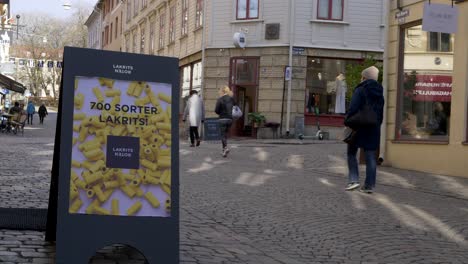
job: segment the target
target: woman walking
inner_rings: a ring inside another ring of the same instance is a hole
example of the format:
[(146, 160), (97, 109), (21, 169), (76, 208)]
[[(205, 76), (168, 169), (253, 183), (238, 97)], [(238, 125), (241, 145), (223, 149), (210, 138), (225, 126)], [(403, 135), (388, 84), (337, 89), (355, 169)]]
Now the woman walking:
[(215, 109), (215, 113), (218, 114), (219, 118), (221, 133), (222, 148), (223, 148), (222, 152), (222, 156), (226, 158), (230, 150), (227, 144), (228, 134), (231, 127), (233, 121), (232, 112), (233, 106), (236, 104), (233, 98), (233, 94), (231, 90), (227, 85), (219, 89), (219, 97), (217, 101)]
[(43, 104), (39, 107), (38, 112), (40, 120), (40, 124), (43, 124), (44, 118), (44, 117), (49, 114), (48, 113), (46, 108), (44, 104)]
[(349, 175), (347, 191), (351, 191), (360, 187), (359, 180), (359, 172), (357, 159), (356, 155), (359, 148), (364, 149), (366, 161), (366, 176), (365, 183), (361, 191), (368, 193), (372, 193), (376, 182), (377, 151), (380, 143), (380, 130), (383, 118), (383, 109), (384, 105), (383, 88), (378, 82), (379, 70), (373, 66), (364, 70), (362, 73), (361, 83), (356, 88), (353, 94), (349, 110), (346, 117), (348, 119), (356, 114), (363, 109), (365, 105), (369, 105), (372, 112), (376, 112), (377, 122), (375, 125), (363, 127), (352, 127), (356, 132), (354, 139), (348, 144), (347, 153)]
[(200, 140), (198, 128), (200, 124), (204, 122), (205, 115), (205, 111), (203, 101), (198, 94), (198, 92), (193, 89), (190, 93), (190, 97), (187, 102), (183, 117), (183, 122), (187, 121), (186, 120), (187, 116), (189, 116), (190, 130), (190, 137), (191, 143), (190, 147), (195, 147), (195, 139), (196, 141), (196, 147), (200, 146), (201, 140)]

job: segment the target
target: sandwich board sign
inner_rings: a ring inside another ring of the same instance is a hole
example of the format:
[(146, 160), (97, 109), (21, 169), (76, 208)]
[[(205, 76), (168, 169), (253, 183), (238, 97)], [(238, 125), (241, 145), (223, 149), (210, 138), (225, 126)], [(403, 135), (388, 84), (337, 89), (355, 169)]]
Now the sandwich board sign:
[(178, 165), (178, 113), (171, 110), (173, 105), (178, 106), (179, 90), (178, 60), (173, 58), (66, 47), (64, 53), (64, 64), (59, 106), (59, 117), (56, 136), (46, 239), (57, 241), (56, 264), (77, 264), (88, 263), (90, 258), (101, 248), (115, 244), (123, 244), (135, 248), (144, 255), (148, 263), (179, 263), (179, 232)]

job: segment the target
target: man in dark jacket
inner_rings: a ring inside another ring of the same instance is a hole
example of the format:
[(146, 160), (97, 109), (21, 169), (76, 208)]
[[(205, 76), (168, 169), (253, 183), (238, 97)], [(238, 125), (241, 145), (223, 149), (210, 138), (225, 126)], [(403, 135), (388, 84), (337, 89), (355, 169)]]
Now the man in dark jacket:
[(356, 131), (356, 136), (352, 143), (348, 144), (347, 154), (349, 174), (349, 181), (346, 190), (355, 190), (360, 186), (359, 181), (359, 172), (358, 163), (356, 155), (359, 148), (364, 148), (366, 160), (366, 176), (365, 183), (361, 191), (371, 194), (376, 182), (376, 152), (379, 147), (380, 141), (380, 130), (383, 119), (383, 109), (384, 105), (383, 88), (378, 82), (379, 70), (373, 66), (366, 69), (362, 72), (362, 82), (356, 88), (353, 94), (347, 117), (351, 117), (360, 111), (368, 101), (377, 116), (378, 124), (374, 126), (359, 128), (354, 128)]

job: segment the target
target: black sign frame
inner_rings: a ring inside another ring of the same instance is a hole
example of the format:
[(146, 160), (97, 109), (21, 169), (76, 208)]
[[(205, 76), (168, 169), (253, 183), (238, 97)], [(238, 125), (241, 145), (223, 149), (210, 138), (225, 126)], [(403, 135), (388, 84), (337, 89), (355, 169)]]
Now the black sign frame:
[(205, 118), (203, 125), (204, 125), (203, 137), (205, 141), (214, 141), (221, 140), (221, 130), (220, 125), (219, 118)]
[[(69, 214), (71, 155), (73, 130), (74, 82), (76, 76), (100, 77), (123, 80), (167, 83), (172, 85), (172, 105), (179, 105), (179, 81), (178, 58), (171, 58), (106, 51), (66, 47), (64, 51), (64, 64), (61, 94), (61, 104), (58, 123), (60, 133), (55, 143), (59, 154), (54, 153), (54, 158), (60, 158), (58, 166), (52, 175), (51, 194), (49, 208), (49, 216), (53, 216), (57, 211), (56, 239), (56, 264), (80, 264), (87, 263), (97, 250), (113, 244), (123, 244), (134, 248), (143, 254), (149, 264), (160, 263), (179, 263), (179, 144), (178, 133), (178, 111), (172, 111), (171, 123), (172, 127), (171, 162), (171, 217), (163, 217), (110, 216), (75, 214)], [(126, 73), (120, 73), (114, 70), (114, 65), (127, 65), (133, 68), (130, 74)], [(54, 239), (54, 219), (48, 219), (48, 240)], [(57, 191), (52, 189), (58, 187), (58, 196), (52, 197)], [(57, 198), (58, 207), (54, 209), (54, 202)], [(59, 161), (54, 159), (55, 163)]]

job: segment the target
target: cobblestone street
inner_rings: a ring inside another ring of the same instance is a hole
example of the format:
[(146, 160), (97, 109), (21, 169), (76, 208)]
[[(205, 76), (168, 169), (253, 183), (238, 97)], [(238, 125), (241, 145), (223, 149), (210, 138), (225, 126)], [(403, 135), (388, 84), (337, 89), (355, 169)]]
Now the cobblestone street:
[[(200, 148), (190, 148), (184, 141), (180, 150), (181, 202), (181, 263), (263, 263), (267, 264), (324, 263), (468, 263), (468, 179), (420, 173), (389, 168), (379, 168), (376, 193), (370, 195), (357, 192), (345, 192), (346, 178), (345, 144), (333, 142), (312, 142), (315, 144), (275, 144), (261, 141), (231, 141), (232, 152), (227, 159), (221, 157), (219, 144), (203, 142)], [(44, 127), (35, 125), (25, 131), (25, 137), (0, 134), (1, 157), (0, 162), (0, 207), (47, 208), (53, 145), (55, 114), (50, 114)], [(53, 263), (55, 245), (43, 242), (44, 232), (0, 230), (0, 263)], [(144, 263), (140, 255), (125, 247), (115, 246), (100, 251), (91, 263)]]

